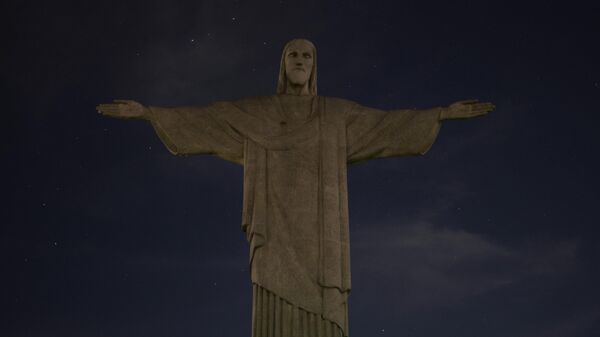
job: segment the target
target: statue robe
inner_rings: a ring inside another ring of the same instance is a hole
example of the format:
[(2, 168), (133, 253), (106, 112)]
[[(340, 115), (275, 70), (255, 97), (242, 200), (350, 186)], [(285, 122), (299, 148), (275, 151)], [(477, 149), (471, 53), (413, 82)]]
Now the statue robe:
[[(348, 336), (347, 299), (351, 288), (350, 275), (347, 186), (347, 164), (380, 157), (424, 154), (436, 138), (440, 125), (440, 109), (384, 111), (365, 107), (347, 100), (318, 96), (269, 96), (245, 99), (233, 102), (217, 102), (205, 107), (150, 108), (150, 120), (160, 138), (171, 152), (178, 155), (212, 154), (244, 166), (244, 191), (242, 225), (250, 245), (250, 269), (254, 292), (253, 317), (253, 337), (295, 336), (305, 330), (309, 336)], [(300, 115), (293, 108), (310, 103), (308, 115)]]

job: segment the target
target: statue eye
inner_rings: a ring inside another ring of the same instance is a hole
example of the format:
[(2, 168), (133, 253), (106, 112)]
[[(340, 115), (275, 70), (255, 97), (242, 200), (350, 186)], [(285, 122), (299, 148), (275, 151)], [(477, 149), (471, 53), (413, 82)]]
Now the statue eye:
[(308, 53), (304, 53), (303, 55), (305, 59), (306, 58), (308, 59), (312, 58), (312, 55)]
[(297, 56), (297, 52), (290, 52), (288, 55), (288, 56), (295, 57)]

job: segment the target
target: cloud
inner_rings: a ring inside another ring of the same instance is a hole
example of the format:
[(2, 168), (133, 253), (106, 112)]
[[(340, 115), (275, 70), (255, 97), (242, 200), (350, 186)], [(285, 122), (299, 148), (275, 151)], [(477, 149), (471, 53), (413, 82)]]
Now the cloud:
[(544, 337), (562, 337), (566, 336), (573, 337), (580, 337), (589, 336), (589, 332), (594, 331), (594, 326), (598, 326), (600, 323), (600, 311), (596, 310), (592, 311), (579, 313), (570, 317), (547, 321), (546, 324), (540, 327), (532, 327), (516, 333), (512, 333), (505, 337), (527, 337), (531, 336)]
[(482, 235), (458, 229), (440, 227), (427, 222), (419, 222), (406, 225), (392, 223), (359, 230), (353, 234), (353, 265), (355, 274), (369, 276), (364, 280), (360, 280), (361, 287), (375, 288), (378, 299), (395, 304), (395, 310), (410, 312), (433, 307), (451, 305), (467, 298), (484, 294), (541, 275), (551, 276), (566, 272), (573, 268), (579, 246), (577, 241), (552, 242), (511, 246), (494, 241)]

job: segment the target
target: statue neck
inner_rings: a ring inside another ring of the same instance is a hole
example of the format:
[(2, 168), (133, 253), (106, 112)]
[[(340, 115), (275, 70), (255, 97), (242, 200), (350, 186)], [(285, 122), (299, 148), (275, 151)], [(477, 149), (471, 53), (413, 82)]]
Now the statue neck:
[(289, 95), (295, 95), (300, 96), (311, 95), (309, 91), (308, 85), (308, 81), (301, 85), (291, 83), (288, 79), (286, 87), (286, 91), (285, 93)]

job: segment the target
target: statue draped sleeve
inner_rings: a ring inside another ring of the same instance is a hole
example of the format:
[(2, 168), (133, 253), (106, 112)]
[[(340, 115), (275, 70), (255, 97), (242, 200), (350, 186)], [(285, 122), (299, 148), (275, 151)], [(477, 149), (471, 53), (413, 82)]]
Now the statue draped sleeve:
[(372, 159), (396, 156), (419, 155), (425, 154), (434, 142), (441, 126), (440, 119), (442, 108), (435, 108), (427, 110), (380, 110), (361, 106), (357, 104), (348, 113), (346, 125), (347, 153), (347, 160), (349, 164)]
[(244, 138), (235, 125), (242, 123), (247, 116), (233, 104), (228, 102), (218, 102), (204, 107), (175, 107), (171, 108), (155, 107), (149, 107), (150, 113), (148, 118), (159, 137), (171, 153), (178, 155), (211, 154), (239, 164), (243, 164)]

